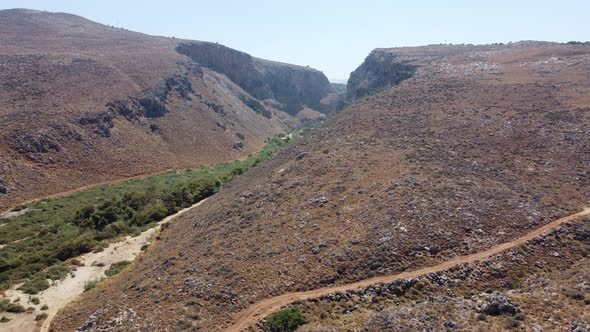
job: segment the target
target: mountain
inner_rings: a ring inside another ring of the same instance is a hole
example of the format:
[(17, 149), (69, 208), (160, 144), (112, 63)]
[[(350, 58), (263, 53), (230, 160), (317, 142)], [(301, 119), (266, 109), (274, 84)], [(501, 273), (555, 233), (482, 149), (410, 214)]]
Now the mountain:
[(258, 59), (247, 54), (216, 44), (172, 38), (156, 37), (99, 24), (71, 14), (16, 9), (0, 11), (0, 142), (0, 209), (22, 201), (92, 184), (171, 169), (183, 169), (238, 159), (258, 150), (269, 136), (288, 131), (331, 110), (333, 106), (321, 100), (335, 95), (325, 75), (315, 69)]
[[(59, 314), (52, 324), (55, 331), (84, 330), (194, 330), (217, 331), (231, 326), (251, 304), (286, 293), (343, 284), (438, 264), (457, 256), (476, 253), (514, 239), (556, 219), (580, 211), (590, 198), (588, 167), (590, 111), (590, 46), (537, 42), (525, 42), (506, 45), (437, 45), (413, 48), (376, 49), (349, 78), (347, 89), (350, 105), (271, 160), (250, 170), (203, 204), (174, 221), (128, 270), (91, 290)], [(373, 302), (372, 311), (392, 304)], [(384, 321), (372, 327), (374, 332), (388, 324)], [(482, 278), (496, 276), (489, 270)]]

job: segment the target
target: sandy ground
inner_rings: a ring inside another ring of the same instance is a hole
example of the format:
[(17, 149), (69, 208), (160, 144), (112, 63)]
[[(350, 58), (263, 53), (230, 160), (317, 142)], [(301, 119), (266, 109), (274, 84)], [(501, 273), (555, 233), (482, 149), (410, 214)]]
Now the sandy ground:
[(258, 321), (287, 305), (297, 301), (303, 301), (338, 292), (363, 289), (376, 284), (382, 284), (392, 282), (399, 279), (407, 279), (414, 278), (432, 273), (444, 271), (456, 266), (482, 260), (504, 251), (523, 244), (539, 236), (546, 234), (565, 223), (570, 222), (582, 216), (590, 215), (590, 208), (586, 208), (581, 212), (561, 218), (540, 227), (512, 241), (500, 244), (489, 249), (469, 255), (456, 257), (435, 266), (420, 269), (397, 274), (372, 278), (353, 283), (328, 287), (302, 292), (287, 293), (255, 303), (241, 312), (236, 317), (236, 323), (225, 330), (229, 332), (239, 332), (254, 324)]
[[(145, 244), (149, 244), (154, 234), (160, 229), (160, 225), (168, 222), (190, 210), (202, 204), (205, 200), (196, 204), (164, 219), (155, 227), (147, 230), (136, 237), (127, 237), (120, 241), (112, 243), (102, 252), (90, 253), (77, 257), (84, 264), (63, 280), (55, 282), (50, 288), (34, 296), (27, 295), (17, 289), (19, 284), (5, 292), (4, 296), (0, 298), (20, 299), (19, 303), (26, 308), (31, 307), (36, 309), (31, 312), (18, 314), (4, 313), (0, 315), (11, 319), (8, 323), (0, 323), (0, 331), (11, 332), (48, 331), (52, 319), (59, 310), (76, 298), (80, 294), (84, 292), (84, 283), (91, 281), (106, 278), (104, 272), (114, 263), (126, 260), (132, 262), (141, 251), (141, 247)], [(48, 317), (39, 328), (34, 317), (43, 312), (47, 313)], [(38, 305), (29, 302), (31, 297), (37, 297), (40, 301)], [(48, 305), (48, 310), (40, 310), (43, 305)]]
[[(9, 219), (20, 216), (25, 214), (32, 209), (28, 208), (26, 208), (19, 211), (8, 211), (1, 213), (0, 214), (0, 219)], [(6, 225), (4, 224), (3, 224), (1, 225)]]

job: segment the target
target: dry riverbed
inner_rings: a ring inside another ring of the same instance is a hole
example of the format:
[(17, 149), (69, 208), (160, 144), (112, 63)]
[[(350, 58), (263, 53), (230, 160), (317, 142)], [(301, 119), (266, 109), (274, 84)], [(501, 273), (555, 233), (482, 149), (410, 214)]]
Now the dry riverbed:
[[(120, 241), (112, 243), (101, 252), (90, 253), (77, 257), (82, 264), (63, 280), (54, 282), (51, 287), (35, 295), (28, 295), (16, 289), (21, 285), (15, 286), (1, 295), (0, 299), (8, 299), (12, 302), (19, 299), (18, 303), (27, 308), (35, 308), (24, 313), (5, 313), (1, 315), (11, 320), (0, 324), (0, 330), (8, 332), (48, 331), (51, 320), (59, 310), (84, 292), (85, 284), (106, 278), (105, 271), (114, 263), (125, 261), (133, 261), (141, 251), (142, 246), (149, 244), (161, 225), (202, 204), (205, 199), (196, 204), (164, 219), (155, 227), (147, 230), (135, 237), (128, 236)], [(35, 320), (36, 316), (46, 312), (47, 317), (41, 325)], [(30, 301), (34, 296), (40, 301), (36, 305)], [(46, 310), (41, 310), (44, 306), (48, 306)]]

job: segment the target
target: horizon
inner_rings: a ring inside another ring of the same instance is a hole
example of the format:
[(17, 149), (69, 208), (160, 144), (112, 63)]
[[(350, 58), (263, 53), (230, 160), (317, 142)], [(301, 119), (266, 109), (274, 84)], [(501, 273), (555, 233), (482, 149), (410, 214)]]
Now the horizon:
[(442, 44), (482, 44), (505, 43), (530, 40), (554, 42), (585, 41), (589, 39), (590, 23), (584, 16), (590, 9), (590, 3), (576, 0), (564, 0), (557, 6), (551, 1), (526, 1), (516, 4), (504, 0), (489, 4), (474, 4), (468, 1), (457, 0), (441, 4), (431, 0), (418, 3), (393, 3), (383, 0), (370, 0), (360, 4), (350, 1), (327, 1), (319, 4), (306, 0), (296, 4), (274, 3), (268, 0), (255, 1), (255, 5), (231, 0), (215, 4), (184, 1), (176, 1), (162, 5), (154, 1), (131, 1), (123, 3), (107, 0), (100, 3), (85, 3), (63, 0), (46, 3), (40, 0), (4, 0), (0, 10), (21, 8), (73, 14), (103, 24), (152, 35), (215, 42), (265, 59), (315, 68), (323, 72), (331, 82), (345, 83), (349, 76), (372, 50), (378, 48), (407, 47)]

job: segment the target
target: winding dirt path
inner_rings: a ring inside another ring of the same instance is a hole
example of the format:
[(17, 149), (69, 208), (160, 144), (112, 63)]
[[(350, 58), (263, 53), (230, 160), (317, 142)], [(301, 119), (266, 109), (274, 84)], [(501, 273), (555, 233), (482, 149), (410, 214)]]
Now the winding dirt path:
[(586, 208), (582, 211), (559, 219), (544, 225), (512, 241), (500, 244), (486, 250), (476, 253), (468, 255), (456, 257), (437, 265), (392, 275), (376, 277), (349, 284), (333, 286), (301, 292), (288, 293), (274, 297), (262, 300), (252, 305), (236, 315), (235, 318), (236, 323), (224, 331), (230, 332), (239, 332), (256, 323), (260, 320), (287, 305), (296, 301), (302, 301), (323, 296), (337, 292), (343, 292), (363, 289), (371, 286), (377, 284), (389, 283), (399, 279), (407, 279), (447, 270), (456, 266), (485, 259), (509, 249), (519, 246), (539, 236), (544, 235), (563, 224), (570, 222), (579, 217), (583, 216), (590, 215), (590, 208)]
[[(45, 312), (48, 316), (40, 327), (41, 332), (49, 331), (51, 321), (60, 309), (64, 307), (83, 292), (85, 283), (94, 280), (99, 280), (106, 277), (104, 273), (113, 263), (124, 261), (132, 261), (142, 252), (141, 247), (145, 244), (149, 244), (153, 236), (162, 225), (203, 204), (207, 200), (205, 199), (193, 205), (165, 218), (155, 227), (146, 230), (136, 237), (128, 236), (121, 240), (110, 244), (105, 250), (95, 253), (90, 253), (77, 257), (83, 264), (74, 273), (67, 276), (64, 280), (58, 281), (49, 288), (34, 296), (39, 299), (39, 304), (27, 303), (29, 296), (18, 290), (18, 285), (5, 292), (4, 297), (13, 300), (20, 297), (20, 303), (27, 307), (35, 307), (34, 313), (6, 314), (4, 315), (12, 320), (0, 325), (0, 331), (15, 332), (35, 331), (39, 329), (35, 321), (35, 315)], [(48, 305), (47, 311), (39, 309), (44, 305)]]

